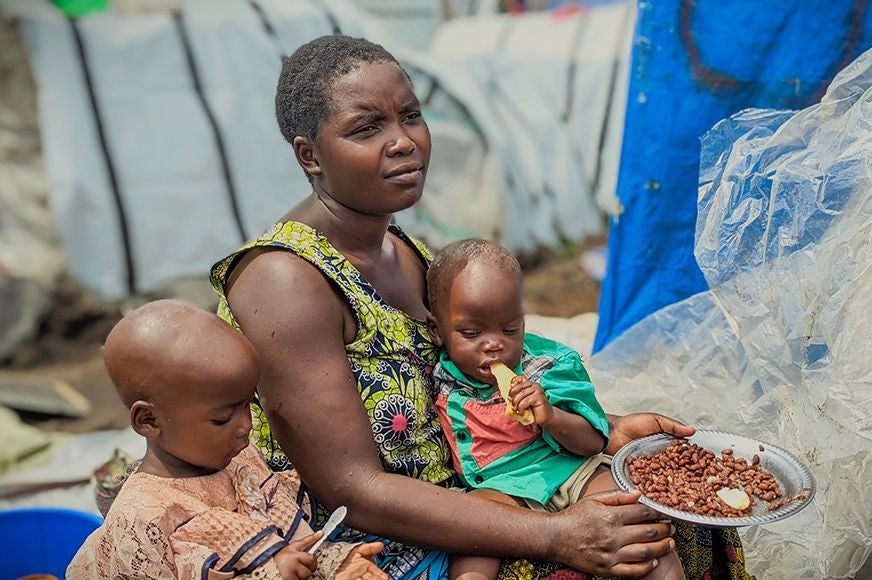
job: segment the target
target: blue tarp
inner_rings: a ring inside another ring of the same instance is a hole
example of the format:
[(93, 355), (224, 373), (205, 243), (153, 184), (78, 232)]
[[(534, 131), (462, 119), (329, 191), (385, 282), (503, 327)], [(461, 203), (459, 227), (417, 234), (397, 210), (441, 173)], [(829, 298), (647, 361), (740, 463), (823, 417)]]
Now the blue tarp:
[(720, 120), (748, 107), (788, 110), (802, 108), (819, 101), (835, 74), (872, 45), (872, 11), (865, 0), (724, 1), (704, 0), (639, 1), (617, 194), (624, 212), (611, 218), (607, 272), (601, 293), (598, 329), (593, 351), (597, 351), (648, 314), (709, 288), (693, 256), (699, 174), (700, 137)]

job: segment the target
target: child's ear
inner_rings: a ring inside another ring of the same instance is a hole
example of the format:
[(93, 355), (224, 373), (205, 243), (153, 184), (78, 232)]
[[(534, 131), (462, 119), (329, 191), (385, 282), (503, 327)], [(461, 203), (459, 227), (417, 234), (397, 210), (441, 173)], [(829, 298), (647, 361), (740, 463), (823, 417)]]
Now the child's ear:
[(427, 327), (431, 337), (432, 342), (438, 347), (442, 347), (444, 343), (439, 332), (435, 317), (434, 318), (432, 314), (428, 313), (426, 317), (426, 321)]
[(153, 403), (141, 400), (136, 400), (130, 408), (130, 419), (133, 430), (140, 435), (146, 438), (151, 439), (156, 438), (160, 433), (160, 428), (158, 424), (158, 413)]
[(293, 141), (293, 148), (298, 162), (307, 174), (314, 177), (322, 175), (322, 170), (316, 157), (312, 143), (309, 139), (301, 136), (296, 136)]

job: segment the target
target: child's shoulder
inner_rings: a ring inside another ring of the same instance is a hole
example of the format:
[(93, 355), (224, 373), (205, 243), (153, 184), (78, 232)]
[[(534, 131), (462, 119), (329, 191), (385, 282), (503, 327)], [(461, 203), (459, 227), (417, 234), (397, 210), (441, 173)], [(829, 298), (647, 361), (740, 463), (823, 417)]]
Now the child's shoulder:
[(127, 480), (106, 514), (104, 521), (85, 541), (74, 556), (67, 570), (66, 578), (105, 578), (124, 577), (128, 574), (151, 578), (166, 577), (169, 570), (167, 562), (171, 560), (170, 533), (183, 517), (177, 510), (169, 509), (159, 490), (164, 486), (150, 485), (152, 478), (134, 473)]
[(254, 444), (251, 444), (243, 450), (234, 460), (238, 465), (244, 465), (255, 472), (260, 478), (261, 485), (265, 485), (268, 480), (278, 481), (282, 485), (290, 488), (296, 493), (300, 488), (302, 484), (297, 470), (292, 467), (285, 470), (273, 472), (267, 464), (262, 454)]
[(561, 342), (536, 333), (526, 332), (524, 336), (524, 349), (527, 354), (534, 357), (544, 355), (549, 355), (558, 358), (565, 356), (569, 356), (580, 357), (577, 351), (566, 344)]
[(106, 515), (104, 524), (114, 524), (136, 520), (141, 520), (149, 522), (165, 514), (170, 503), (178, 503), (178, 494), (175, 488), (178, 480), (153, 476), (146, 474), (133, 472), (124, 483)]

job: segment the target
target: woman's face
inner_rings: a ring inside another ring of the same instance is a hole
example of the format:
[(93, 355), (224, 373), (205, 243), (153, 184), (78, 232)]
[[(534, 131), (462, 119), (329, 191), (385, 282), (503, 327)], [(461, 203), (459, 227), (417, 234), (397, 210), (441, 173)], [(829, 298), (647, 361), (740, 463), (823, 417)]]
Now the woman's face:
[(481, 383), (492, 384), (497, 383), (489, 368), (494, 362), (501, 362), (514, 369), (520, 360), (523, 348), (524, 320), (521, 279), (519, 275), (489, 264), (472, 263), (459, 273), (452, 284), (447, 297), (447, 303), (438, 314), (437, 327), (438, 339), (446, 349), (451, 361), (467, 376)]
[(421, 198), (430, 155), (430, 136), (428, 127), (422, 116), (419, 103), (405, 74), (394, 62), (365, 63), (333, 83), (329, 117), (319, 125), (318, 136), (312, 148), (314, 161), (317, 165), (316, 186), (335, 201), (358, 212), (379, 215), (391, 214), (411, 206)]

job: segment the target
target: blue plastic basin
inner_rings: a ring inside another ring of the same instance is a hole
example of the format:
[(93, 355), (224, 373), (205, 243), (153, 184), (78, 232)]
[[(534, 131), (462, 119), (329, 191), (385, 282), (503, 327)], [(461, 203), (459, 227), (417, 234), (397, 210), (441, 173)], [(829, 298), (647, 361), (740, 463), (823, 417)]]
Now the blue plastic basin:
[(64, 508), (24, 508), (0, 511), (0, 580), (11, 580), (32, 574), (50, 574), (63, 579), (65, 570), (72, 558), (87, 536), (102, 523), (102, 518), (95, 514)]

